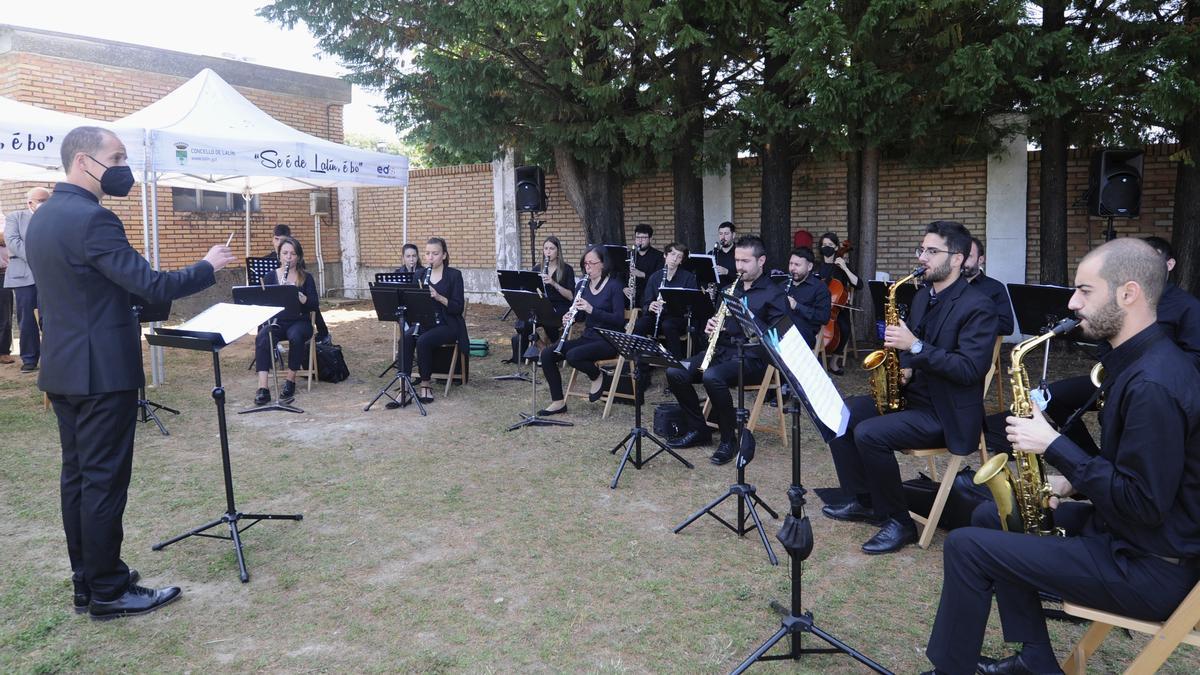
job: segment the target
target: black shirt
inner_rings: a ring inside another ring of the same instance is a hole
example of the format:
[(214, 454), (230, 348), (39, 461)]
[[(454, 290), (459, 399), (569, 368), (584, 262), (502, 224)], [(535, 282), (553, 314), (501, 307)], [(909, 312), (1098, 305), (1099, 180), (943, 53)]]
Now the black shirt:
[[(614, 276), (610, 275), (598, 293), (592, 293), (590, 281), (585, 278), (582, 298), (593, 305), (593, 312), (586, 314), (586, 328), (581, 337), (590, 337), (600, 340), (604, 339), (594, 330), (600, 328), (623, 332), (625, 324), (624, 313), (626, 299), (619, 279)], [(583, 316), (577, 316), (576, 321), (581, 320)]]
[(829, 320), (831, 313), (831, 295), (826, 285), (810, 273), (804, 280), (798, 283), (793, 282), (787, 295), (796, 301), (795, 309), (789, 307), (789, 314), (793, 324), (811, 347), (815, 345), (815, 337)]
[(642, 272), (646, 276), (637, 279), (635, 297), (639, 298), (643, 296), (648, 280), (651, 275), (664, 267), (665, 261), (665, 256), (663, 252), (649, 245), (646, 250), (638, 253), (635, 257), (635, 266), (638, 271)]
[(1160, 324), (1147, 328), (1103, 356), (1105, 403), (1099, 414), (1101, 438), (1099, 455), (1092, 455), (1065, 436), (1060, 436), (1046, 449), (1046, 460), (1060, 470), (1075, 489), (1089, 498), (1095, 510), (1092, 519), (1094, 530), (1113, 535), (1113, 550), (1131, 550), (1168, 557), (1200, 559), (1200, 389), (1195, 386), (1196, 373), (1191, 358), (1169, 340)]
[(1008, 293), (1003, 283), (981, 272), (973, 279), (969, 280), (970, 284), (989, 297), (994, 305), (999, 320), (998, 325), (998, 335), (1010, 335), (1014, 328), (1013, 310)]
[(724, 267), (727, 271), (719, 280), (722, 284), (726, 284), (730, 282), (736, 273), (735, 259), (734, 254), (734, 247), (732, 243), (728, 251), (722, 251), (719, 245), (715, 247), (712, 252), (714, 256), (715, 262), (718, 267)]
[[(732, 294), (739, 299), (744, 298), (760, 329), (765, 331), (775, 326), (779, 320), (788, 314), (788, 305), (782, 287), (775, 283), (764, 273), (757, 278), (747, 290), (741, 282), (735, 284), (736, 288), (731, 289), (727, 287), (724, 291)], [(733, 336), (743, 336), (742, 328), (734, 317), (727, 317), (717, 344), (723, 347), (723, 359), (736, 358), (736, 352), (733, 348)], [(746, 349), (746, 356), (762, 360), (761, 347), (757, 345)]]
[(1157, 323), (1164, 329), (1164, 333), (1192, 358), (1193, 362), (1200, 368), (1200, 299), (1175, 285), (1168, 283), (1164, 290), (1157, 307)]
[[(561, 316), (568, 310), (572, 302), (576, 281), (574, 269), (568, 264), (561, 263), (563, 268), (562, 281), (555, 280), (559, 285), (572, 293), (571, 299), (564, 296), (555, 288), (546, 283), (546, 293), (550, 303), (555, 312)], [(540, 264), (530, 270), (541, 274), (543, 268)]]
[(657, 299), (658, 290), (663, 287), (672, 288), (685, 288), (694, 289), (698, 288), (695, 275), (681, 267), (677, 268), (673, 278), (663, 281), (668, 270), (664, 267), (649, 276), (642, 298), (642, 307), (644, 312), (649, 312), (649, 305)]
[[(318, 294), (313, 275), (304, 272), (304, 282), (296, 289), (307, 297), (305, 303), (300, 305), (300, 314), (282, 312), (276, 316), (279, 323), (284, 324), (295, 321), (308, 320), (308, 314), (318, 308), (319, 304)], [(279, 285), (277, 270), (272, 270), (263, 278), (263, 283), (267, 285)]]
[(847, 292), (852, 288), (861, 289), (863, 284), (862, 277), (858, 276), (858, 283), (853, 285), (849, 283), (849, 278), (841, 268), (841, 267), (833, 263), (821, 261), (817, 263), (813, 272), (828, 285), (832, 279), (837, 279), (843, 286)]

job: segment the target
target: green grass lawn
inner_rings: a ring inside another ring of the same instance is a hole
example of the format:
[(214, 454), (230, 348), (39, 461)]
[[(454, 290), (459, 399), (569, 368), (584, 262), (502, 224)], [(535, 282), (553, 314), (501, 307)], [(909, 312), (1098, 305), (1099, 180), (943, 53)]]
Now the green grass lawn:
[[(251, 582), (241, 584), (230, 543), (196, 537), (152, 553), (151, 545), (219, 515), (225, 507), (208, 355), (172, 350), (166, 354), (167, 382), (149, 396), (184, 413), (164, 416), (169, 438), (148, 424), (139, 427), (123, 554), (149, 585), (178, 584), (183, 599), (149, 616), (99, 623), (71, 612), (69, 571), (58, 506), (59, 445), (53, 415), (44, 411), (33, 378), (0, 367), (0, 536), (8, 572), (0, 578), (0, 672), (191, 672), (242, 671), (714, 673), (729, 671), (780, 625), (768, 602), (789, 598), (789, 560), (773, 537), (783, 520), (766, 522), (782, 564), (772, 568), (756, 536), (740, 539), (707, 517), (675, 536), (673, 527), (728, 487), (735, 470), (708, 464), (709, 449), (685, 450), (694, 471), (662, 456), (640, 471), (628, 468), (617, 490), (608, 489), (618, 459), (607, 452), (632, 425), (632, 408), (618, 404), (611, 419), (601, 420), (602, 405), (571, 399), (570, 427), (504, 431), (529, 404), (528, 384), (490, 379), (513, 370), (504, 363), (511, 327), (498, 321), (500, 309), (475, 305), (470, 314), (472, 337), (490, 339), (493, 355), (472, 361), (471, 383), (437, 399), (423, 418), (414, 409), (361, 411), (383, 382), (374, 376), (390, 362), (391, 325), (378, 323), (363, 305), (327, 311), (336, 342), (342, 344), (353, 376), (340, 384), (316, 383), (296, 399), (306, 414), (233, 415), (251, 404), (255, 385), (248, 364), (253, 340), (245, 338), (222, 354), (237, 505), (245, 512), (304, 513), (303, 522), (262, 522), (243, 535)], [(924, 648), (941, 589), (941, 534), (928, 552), (912, 547), (892, 556), (867, 557), (857, 549), (874, 529), (825, 519), (814, 496), (809, 507), (817, 547), (804, 566), (804, 600), (823, 628), (899, 674), (925, 670)], [(763, 498), (784, 515), (791, 454), (772, 433), (758, 433), (759, 451), (747, 474)], [(827, 448), (805, 421), (803, 439), (805, 482), (809, 488), (836, 485)], [(859, 672), (863, 669), (845, 656), (810, 656), (799, 662), (757, 666), (756, 672)], [(1095, 672), (1118, 671), (1145, 640), (1113, 634), (1091, 664)], [(1197, 672), (1200, 659), (1189, 647), (1167, 662), (1171, 672)], [(1051, 623), (1060, 656), (1082, 632), (1081, 627)], [(836, 382), (847, 393), (865, 393), (865, 377), (855, 368)], [(988, 654), (1008, 653), (994, 617), (984, 646)], [(657, 375), (645, 411), (664, 398), (662, 374)]]

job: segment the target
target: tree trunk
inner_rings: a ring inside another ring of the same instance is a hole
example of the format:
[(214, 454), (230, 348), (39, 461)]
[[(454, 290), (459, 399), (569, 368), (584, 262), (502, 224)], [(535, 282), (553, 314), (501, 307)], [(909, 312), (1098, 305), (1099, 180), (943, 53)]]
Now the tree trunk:
[(674, 66), (678, 91), (674, 113), (682, 136), (676, 144), (671, 157), (673, 184), (673, 200), (675, 227), (674, 237), (694, 251), (703, 251), (705, 247), (703, 200), (703, 185), (699, 157), (699, 151), (704, 139), (704, 100), (699, 50), (692, 49), (680, 54)]
[(768, 266), (786, 270), (792, 245), (791, 222), (792, 187), (795, 163), (789, 151), (789, 144), (782, 134), (774, 134), (771, 142), (759, 150), (761, 173), (761, 215), (760, 230), (766, 249)]
[(861, 202), (859, 240), (854, 244), (860, 250), (860, 266), (856, 272), (863, 280), (863, 290), (856, 293), (856, 298), (861, 300), (857, 304), (864, 311), (852, 313), (857, 335), (874, 338), (875, 313), (873, 303), (868, 288), (868, 281), (875, 278), (878, 255), (878, 224), (879, 174), (881, 158), (881, 151), (878, 146), (867, 145), (861, 153)]
[(1176, 258), (1175, 275), (1179, 286), (1195, 295), (1200, 295), (1200, 168), (1196, 163), (1200, 157), (1200, 115), (1193, 113), (1181, 125), (1181, 143), (1188, 156), (1177, 164), (1173, 218), (1172, 243)]
[(623, 217), (623, 194), (624, 180), (619, 173), (607, 168), (595, 168), (578, 161), (568, 148), (560, 146), (555, 148), (556, 171), (562, 184), (565, 195), (582, 221), (588, 244), (626, 244)]
[(1045, 284), (1067, 285), (1067, 165), (1068, 145), (1065, 119), (1059, 117), (1044, 120), (1041, 133), (1040, 198), (1039, 239), (1040, 243), (1040, 282)]
[[(854, 261), (854, 269), (863, 269), (862, 253), (863, 249), (860, 245), (862, 222), (862, 202), (863, 196), (862, 185), (863, 159), (861, 150), (855, 150), (846, 154), (846, 229), (845, 236), (854, 246), (856, 251), (852, 257)], [(819, 237), (821, 233), (814, 232), (814, 237)]]

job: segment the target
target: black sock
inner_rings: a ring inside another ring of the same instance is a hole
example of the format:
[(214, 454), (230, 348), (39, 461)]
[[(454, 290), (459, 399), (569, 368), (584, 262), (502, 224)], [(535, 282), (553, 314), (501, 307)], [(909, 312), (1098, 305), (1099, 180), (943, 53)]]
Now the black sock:
[(1061, 672), (1058, 661), (1049, 642), (1030, 643), (1025, 642), (1021, 651), (1022, 659), (1027, 667), (1035, 672), (1042, 673), (1054, 673)]

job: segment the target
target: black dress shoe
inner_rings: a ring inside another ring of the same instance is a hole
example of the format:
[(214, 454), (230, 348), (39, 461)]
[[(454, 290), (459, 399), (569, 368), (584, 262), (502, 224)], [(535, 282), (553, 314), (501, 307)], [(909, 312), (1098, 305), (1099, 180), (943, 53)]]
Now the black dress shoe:
[(897, 551), (918, 540), (918, 534), (916, 526), (912, 521), (902, 523), (894, 518), (888, 518), (884, 523), (879, 532), (865, 543), (862, 547), (863, 552), (870, 555), (886, 554)]
[(283, 384), (279, 399), (279, 402), (285, 404), (290, 404), (295, 400), (296, 386), (296, 382), (289, 380), (285, 380)]
[(604, 388), (602, 386), (598, 391), (594, 392), (589, 391), (588, 398), (589, 402), (596, 402), (600, 400), (603, 396), (605, 392)]
[[(1039, 671), (1029, 668), (1024, 659), (1021, 652), (999, 660), (981, 656), (977, 666), (977, 672), (983, 675), (1038, 675)], [(1050, 673), (1062, 673), (1061, 669), (1056, 669)]]
[[(91, 598), (90, 591), (75, 592), (73, 598), (73, 606), (75, 613), (80, 614), (87, 613)], [(136, 584), (140, 579), (140, 573), (135, 569), (129, 569), (129, 584)]]
[(726, 464), (733, 459), (735, 452), (732, 442), (726, 441), (721, 441), (716, 451), (710, 457), (710, 463), (719, 466)]
[(111, 601), (100, 601), (93, 598), (89, 606), (89, 615), (96, 620), (107, 620), (127, 616), (138, 615), (151, 612), (179, 597), (181, 593), (180, 587), (171, 586), (160, 589), (151, 589), (131, 584), (124, 594)]
[(537, 416), (542, 417), (554, 415), (565, 414), (568, 410), (566, 404), (562, 407), (554, 410), (548, 409), (542, 409), (537, 412)]
[(878, 526), (882, 525), (885, 519), (875, 514), (872, 509), (863, 505), (855, 499), (845, 504), (839, 505), (824, 505), (821, 510), (826, 517), (840, 521), (853, 522), (862, 522)]
[(269, 389), (265, 388), (258, 388), (254, 400), (255, 405), (264, 405), (271, 401), (271, 397)]
[(707, 428), (702, 430), (695, 430), (687, 432), (672, 441), (668, 441), (668, 446), (674, 449), (679, 449), (712, 444), (711, 432)]

